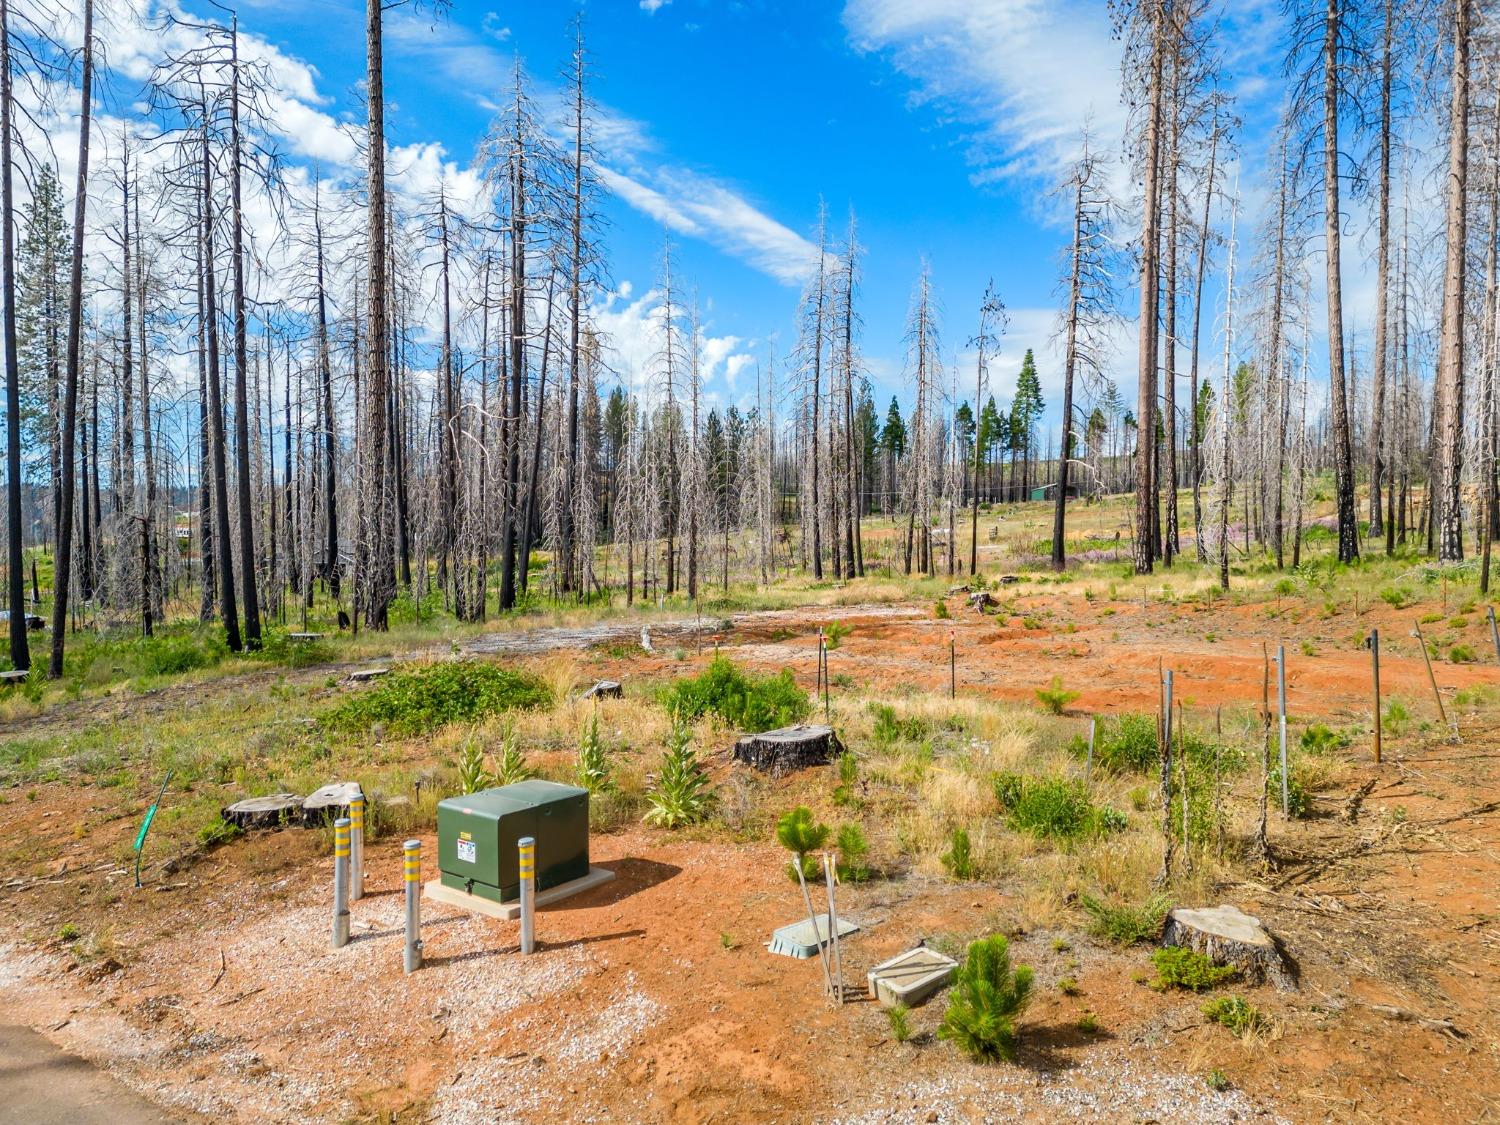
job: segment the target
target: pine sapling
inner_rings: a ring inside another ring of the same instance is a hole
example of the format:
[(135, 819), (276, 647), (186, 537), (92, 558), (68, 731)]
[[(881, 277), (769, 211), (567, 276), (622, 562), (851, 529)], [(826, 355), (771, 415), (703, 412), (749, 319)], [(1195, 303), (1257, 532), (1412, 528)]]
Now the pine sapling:
[(1029, 966), (1021, 965), (1011, 968), (1007, 939), (1001, 934), (974, 941), (968, 946), (965, 963), (958, 969), (948, 1006), (937, 1035), (953, 1042), (975, 1062), (1014, 1061), (1018, 1037), (1016, 1022), (1028, 1004), (1034, 973)]

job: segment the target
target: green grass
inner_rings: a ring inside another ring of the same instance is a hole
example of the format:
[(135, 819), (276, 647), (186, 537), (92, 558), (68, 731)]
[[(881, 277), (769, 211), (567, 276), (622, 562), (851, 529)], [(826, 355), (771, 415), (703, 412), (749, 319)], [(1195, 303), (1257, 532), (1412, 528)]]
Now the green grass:
[(1203, 1005), (1201, 1010), (1210, 1021), (1224, 1026), (1236, 1035), (1244, 1036), (1260, 1028), (1265, 1021), (1260, 1011), (1242, 997), (1236, 996), (1226, 996), (1212, 999)]
[(1165, 894), (1153, 895), (1142, 903), (1106, 902), (1088, 894), (1080, 894), (1079, 901), (1089, 918), (1088, 929), (1091, 934), (1123, 946), (1156, 940), (1160, 937), (1164, 920), (1173, 900)]

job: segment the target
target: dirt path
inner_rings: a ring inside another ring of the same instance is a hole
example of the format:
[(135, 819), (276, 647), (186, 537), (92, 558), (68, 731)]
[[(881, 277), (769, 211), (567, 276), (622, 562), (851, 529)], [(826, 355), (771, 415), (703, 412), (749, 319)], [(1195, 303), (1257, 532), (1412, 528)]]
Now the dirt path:
[(149, 1103), (83, 1059), (67, 1053), (36, 1032), (24, 1027), (0, 1025), (0, 1125), (163, 1125), (190, 1120), (185, 1117), (173, 1115)]

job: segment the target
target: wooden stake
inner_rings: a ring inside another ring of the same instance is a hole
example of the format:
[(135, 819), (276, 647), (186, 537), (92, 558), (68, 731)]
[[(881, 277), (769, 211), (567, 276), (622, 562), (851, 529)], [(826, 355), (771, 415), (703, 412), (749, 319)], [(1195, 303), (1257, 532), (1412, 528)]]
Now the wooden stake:
[(1381, 705), (1379, 639), (1378, 629), (1372, 629), (1367, 644), (1372, 654), (1373, 699), (1374, 711), (1374, 761), (1377, 766), (1382, 762), (1382, 726)]
[(950, 699), (956, 699), (956, 631), (950, 628)]
[(841, 960), (841, 950), (837, 925), (837, 915), (835, 895), (835, 863), (832, 853), (825, 852), (823, 856), (824, 872), (827, 886), (829, 930), (836, 975), (836, 998), (841, 1006), (844, 1002), (844, 981)]
[(832, 983), (827, 956), (820, 934), (800, 858), (796, 853), (792, 853), (793, 865), (796, 869), (801, 890), (817, 949), (825, 985), (825, 994), (832, 994)]
[(1456, 736), (1458, 724), (1449, 722), (1436, 679), (1429, 652), (1418, 622), (1414, 627), (1414, 635), (1419, 641), (1430, 683), (1441, 719), (1444, 725), (1450, 726)]
[(1289, 817), (1289, 788), (1287, 742), (1287, 715), (1285, 667), (1286, 657), (1284, 645), (1279, 645), (1277, 663), (1279, 730), (1279, 751), (1281, 798), (1284, 817)]

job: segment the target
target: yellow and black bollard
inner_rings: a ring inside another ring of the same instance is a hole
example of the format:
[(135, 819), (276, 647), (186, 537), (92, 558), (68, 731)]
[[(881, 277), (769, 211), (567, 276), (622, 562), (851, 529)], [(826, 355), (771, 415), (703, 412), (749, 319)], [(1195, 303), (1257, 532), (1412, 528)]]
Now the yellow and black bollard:
[(332, 948), (340, 948), (347, 944), (349, 937), (350, 915), (348, 905), (348, 890), (351, 822), (349, 818), (338, 818), (335, 822), (334, 902), (332, 924)]
[(522, 837), (518, 842), (520, 913), (520, 944), (522, 954), (531, 954), (534, 950), (535, 866), (535, 840), (531, 837)]
[(403, 855), (403, 868), (406, 915), (405, 927), (404, 970), (408, 975), (422, 966), (422, 943), (420, 937), (420, 888), (421, 866), (421, 840), (410, 839), (404, 842)]

